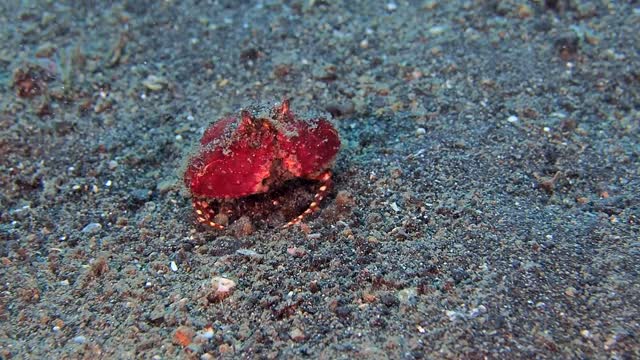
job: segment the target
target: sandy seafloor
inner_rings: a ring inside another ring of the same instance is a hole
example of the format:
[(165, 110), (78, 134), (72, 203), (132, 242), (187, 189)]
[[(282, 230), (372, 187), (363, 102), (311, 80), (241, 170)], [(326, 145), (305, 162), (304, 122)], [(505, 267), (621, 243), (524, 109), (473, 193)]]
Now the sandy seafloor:
[[(632, 1), (302, 1), (128, 1), (1, 1), (0, 8), (0, 359), (262, 358), (450, 358), (595, 358), (630, 359), (640, 357), (640, 286), (639, 282), (640, 162), (640, 4)], [(330, 112), (343, 142), (334, 169), (334, 188), (317, 213), (292, 229), (279, 229), (298, 208), (311, 200), (316, 184), (296, 182), (283, 185), (277, 194), (281, 206), (268, 207), (277, 193), (237, 201), (236, 207), (247, 211), (225, 231), (197, 226), (181, 176), (187, 158), (209, 123), (252, 102), (271, 104), (290, 97), (295, 113)], [(211, 281), (218, 276), (236, 282), (232, 293), (218, 293)]]

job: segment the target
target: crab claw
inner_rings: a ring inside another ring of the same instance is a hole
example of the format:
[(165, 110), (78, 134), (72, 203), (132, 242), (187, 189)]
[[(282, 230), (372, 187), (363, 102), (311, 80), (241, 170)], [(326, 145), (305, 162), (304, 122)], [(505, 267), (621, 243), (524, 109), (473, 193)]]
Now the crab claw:
[[(251, 118), (243, 114), (236, 131), (231, 134), (220, 128), (215, 124), (212, 130), (206, 132), (203, 138), (201, 151), (189, 162), (184, 178), (186, 185), (196, 197), (201, 197), (222, 199), (227, 198), (236, 198), (248, 195), (266, 192), (268, 188), (264, 182), (270, 175), (270, 170), (274, 161), (275, 133), (268, 128), (259, 127)], [(220, 144), (231, 144), (227, 146), (217, 146)]]
[(320, 118), (321, 119), (303, 120), (295, 120), (293, 126), (295, 130), (294, 135), (289, 137), (284, 133), (278, 133), (278, 142), (280, 146), (280, 156), (283, 160), (284, 167), (295, 176), (309, 179), (316, 180), (319, 174), (330, 168), (334, 161), (340, 147), (340, 140), (337, 132), (328, 120)]

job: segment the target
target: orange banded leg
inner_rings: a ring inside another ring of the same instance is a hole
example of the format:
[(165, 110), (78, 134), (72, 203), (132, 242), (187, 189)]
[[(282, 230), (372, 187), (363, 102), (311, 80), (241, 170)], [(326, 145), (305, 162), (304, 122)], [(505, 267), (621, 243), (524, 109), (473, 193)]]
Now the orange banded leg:
[(310, 203), (308, 207), (304, 212), (293, 219), (283, 226), (283, 228), (287, 228), (299, 223), (307, 216), (311, 214), (318, 209), (319, 205), (322, 200), (326, 195), (330, 188), (331, 184), (331, 171), (327, 170), (321, 174), (318, 178), (321, 184), (317, 192), (314, 197), (314, 200)]
[(194, 208), (197, 215), (197, 220), (198, 222), (221, 230), (225, 228), (223, 225), (217, 223), (213, 220), (215, 216), (215, 212), (214, 211), (206, 200), (202, 200), (194, 199), (192, 203)]

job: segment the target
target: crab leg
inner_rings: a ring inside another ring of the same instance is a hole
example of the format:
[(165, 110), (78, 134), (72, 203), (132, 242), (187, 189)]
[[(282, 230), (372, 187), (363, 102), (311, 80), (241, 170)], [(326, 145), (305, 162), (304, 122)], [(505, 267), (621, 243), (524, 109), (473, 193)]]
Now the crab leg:
[(214, 210), (210, 207), (208, 202), (205, 200), (200, 200), (194, 199), (192, 204), (194, 208), (197, 215), (197, 221), (199, 222), (221, 230), (225, 228), (224, 226), (213, 221), (215, 214)]
[(320, 181), (321, 185), (318, 189), (317, 193), (315, 194), (314, 199), (309, 205), (307, 209), (301, 214), (296, 217), (283, 226), (283, 228), (287, 228), (299, 223), (306, 217), (318, 209), (319, 204), (326, 195), (330, 188), (331, 184), (331, 177), (332, 175), (330, 170), (326, 170), (318, 176), (318, 180)]

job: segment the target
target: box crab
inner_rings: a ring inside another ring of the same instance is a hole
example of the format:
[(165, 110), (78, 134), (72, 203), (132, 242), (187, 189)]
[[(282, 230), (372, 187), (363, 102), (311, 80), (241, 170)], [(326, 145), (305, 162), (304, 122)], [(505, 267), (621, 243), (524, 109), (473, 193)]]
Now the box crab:
[(242, 110), (238, 116), (225, 117), (212, 124), (204, 133), (200, 142), (200, 149), (189, 159), (184, 176), (184, 181), (193, 198), (193, 204), (198, 222), (220, 229), (226, 226), (216, 219), (215, 204), (264, 193), (281, 187), (287, 181), (297, 178), (318, 181), (319, 186), (314, 198), (303, 213), (286, 223), (283, 227), (289, 227), (298, 223), (317, 209), (321, 200), (326, 196), (331, 184), (331, 168), (340, 147), (340, 140), (337, 131), (326, 118), (301, 119), (290, 110), (290, 101), (286, 99), (269, 111), (262, 107), (253, 107)]

